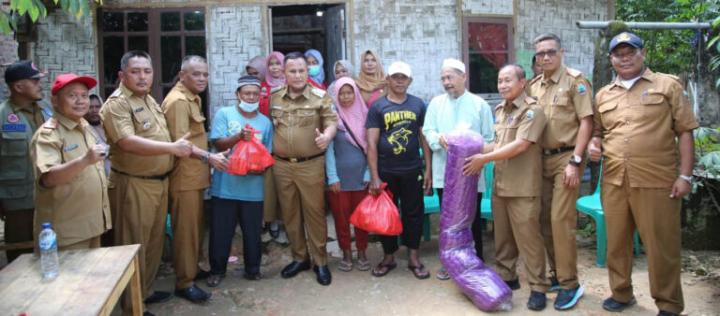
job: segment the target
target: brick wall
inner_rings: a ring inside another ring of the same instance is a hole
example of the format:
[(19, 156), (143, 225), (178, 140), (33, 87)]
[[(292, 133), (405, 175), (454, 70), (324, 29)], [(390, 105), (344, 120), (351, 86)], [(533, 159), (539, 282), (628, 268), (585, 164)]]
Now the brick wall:
[(237, 79), (244, 74), (244, 68), (247, 62), (253, 57), (265, 53), (262, 13), (262, 6), (233, 6), (231, 7), (210, 7), (207, 11), (207, 39), (208, 61), (210, 68), (210, 82), (209, 86), (211, 117), (221, 106), (233, 105), (237, 103), (234, 92), (237, 87)]
[(60, 10), (56, 10), (37, 24), (38, 39), (33, 48), (33, 60), (40, 69), (47, 69), (48, 73), (46, 89), (46, 96), (50, 95), (49, 90), (53, 79), (59, 74), (69, 72), (97, 77), (96, 50), (96, 32), (92, 16), (85, 16), (78, 20), (74, 17)]
[[(450, 57), (461, 58), (460, 45), (457, 32), (459, 24), (454, 3), (450, 5), (431, 0), (369, 0), (367, 1), (354, 1), (354, 41), (353, 45), (354, 55), (358, 59), (361, 53), (368, 49), (374, 50), (381, 59), (386, 71), (391, 62), (401, 60), (411, 65), (414, 78), (408, 92), (429, 102), (430, 98), (443, 92), (439, 77), (442, 60)], [(359, 71), (360, 60), (351, 60)]]
[(577, 28), (575, 22), (579, 20), (607, 20), (607, 0), (602, 1), (588, 0), (518, 0), (515, 45), (516, 50), (526, 50), (535, 51), (532, 44), (533, 38), (542, 33), (551, 32), (559, 36), (563, 42), (562, 44), (566, 51), (564, 58), (565, 64), (581, 71), (587, 76), (591, 76), (594, 62), (594, 41), (597, 36), (597, 30), (585, 30)]

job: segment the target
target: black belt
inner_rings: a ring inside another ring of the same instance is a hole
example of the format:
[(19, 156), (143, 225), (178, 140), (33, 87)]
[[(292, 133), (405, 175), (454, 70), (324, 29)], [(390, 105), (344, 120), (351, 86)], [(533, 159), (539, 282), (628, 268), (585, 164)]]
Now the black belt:
[(564, 147), (562, 147), (554, 149), (543, 149), (543, 153), (546, 157), (547, 156), (553, 155), (565, 152), (574, 150), (574, 147), (566, 146)]
[(302, 162), (307, 161), (320, 157), (324, 155), (324, 153), (321, 153), (319, 154), (307, 157), (296, 158), (292, 158), (284, 157), (277, 155), (272, 155), (275, 157), (281, 160), (282, 160), (294, 163)]
[(118, 170), (114, 168), (111, 168), (112, 171), (126, 176), (132, 177), (149, 180), (157, 180), (161, 181), (166, 179), (169, 176), (171, 172), (169, 172), (163, 175), (151, 176), (142, 176), (129, 174)]

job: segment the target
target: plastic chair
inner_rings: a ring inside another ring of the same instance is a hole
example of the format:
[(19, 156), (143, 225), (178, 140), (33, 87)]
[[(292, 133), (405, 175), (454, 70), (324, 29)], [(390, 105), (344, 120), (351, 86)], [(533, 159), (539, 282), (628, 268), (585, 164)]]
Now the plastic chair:
[(428, 241), (431, 239), (430, 228), (430, 214), (439, 213), (440, 211), (440, 205), (439, 198), (435, 189), (433, 189), (433, 196), (424, 196), (424, 206), (425, 206), (424, 210), (423, 233), (423, 237), (424, 241)]
[(480, 216), (488, 220), (493, 220), (492, 213), (492, 207), (491, 203), (492, 199), (492, 193), (494, 174), (494, 162), (490, 162), (485, 165), (484, 169), (485, 183), (485, 191), (482, 198), (481, 203)]
[[(607, 235), (603, 209), (601, 200), (602, 166), (601, 163), (600, 175), (597, 186), (594, 193), (590, 195), (579, 197), (576, 203), (576, 209), (580, 212), (589, 216), (596, 222), (596, 241), (597, 245), (596, 256), (596, 265), (599, 267), (605, 267), (606, 263), (607, 249)], [(633, 237), (634, 243), (634, 254), (639, 256), (641, 248), (639, 236), (637, 230), (636, 230)]]

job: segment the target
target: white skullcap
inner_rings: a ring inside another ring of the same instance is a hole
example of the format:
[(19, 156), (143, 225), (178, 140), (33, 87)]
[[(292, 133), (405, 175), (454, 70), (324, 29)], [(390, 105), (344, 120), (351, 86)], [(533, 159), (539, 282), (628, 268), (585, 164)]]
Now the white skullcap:
[(457, 70), (463, 73), (463, 74), (467, 72), (466, 71), (465, 64), (461, 61), (456, 59), (450, 58), (444, 60), (442, 65), (442, 69), (447, 68), (452, 68)]

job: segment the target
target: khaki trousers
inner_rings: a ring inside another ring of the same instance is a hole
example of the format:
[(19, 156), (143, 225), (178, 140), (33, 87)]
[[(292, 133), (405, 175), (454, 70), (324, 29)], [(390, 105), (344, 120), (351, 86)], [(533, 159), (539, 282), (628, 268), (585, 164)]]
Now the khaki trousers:
[(85, 249), (100, 248), (101, 244), (101, 235), (98, 235), (98, 236), (65, 246), (59, 247), (58, 250), (60, 251)]
[(176, 275), (176, 289), (183, 289), (188, 288), (194, 284), (194, 279), (198, 271), (198, 263), (201, 244), (204, 233), (203, 208), (204, 200), (203, 201), (204, 190), (190, 190), (186, 191), (176, 191), (170, 192), (171, 206), (171, 220), (173, 235), (172, 245), (173, 263)]
[(264, 189), (263, 212), (263, 222), (268, 223), (273, 222), (280, 219), (280, 215), (278, 211), (279, 207), (278, 202), (278, 197), (276, 192), (275, 183), (273, 172), (273, 167), (269, 167), (264, 173)]
[(679, 314), (684, 308), (680, 277), (681, 269), (681, 230), (680, 219), (681, 199), (669, 199), (671, 188), (631, 188), (626, 174), (623, 184), (618, 186), (603, 182), (601, 194), (607, 233), (607, 264), (612, 297), (619, 302), (628, 302), (633, 296), (631, 275), (633, 256), (633, 233), (636, 227), (640, 235), (647, 258), (651, 295), (659, 309)]
[(545, 250), (540, 229), (539, 215), (541, 202), (539, 197), (500, 197), (493, 192), (492, 201), (495, 242), (495, 254), (497, 271), (504, 281), (517, 280), (516, 267), (518, 255), (523, 256), (528, 280), (531, 290), (543, 293), (547, 291), (549, 284), (545, 274)]
[(308, 260), (311, 256), (315, 264), (322, 266), (327, 264), (326, 242), (327, 238), (327, 223), (325, 218), (324, 199), (325, 175), (325, 165), (324, 156), (307, 161), (294, 163), (276, 159), (273, 167), (275, 184), (282, 216), (291, 246), (293, 260), (302, 261)]
[[(551, 273), (556, 275), (562, 289), (572, 289), (578, 286), (576, 234), (577, 220), (576, 202), (579, 194), (579, 186), (574, 189), (569, 189), (563, 184), (564, 172), (573, 153), (572, 150), (564, 153), (543, 157), (542, 209), (540, 217), (541, 229), (548, 257), (548, 263)], [(578, 174), (581, 179), (584, 169), (584, 164), (578, 168)]]
[[(144, 179), (113, 173), (114, 188), (108, 190), (111, 206), (113, 213), (114, 238), (117, 245), (140, 244), (139, 257), (140, 274), (142, 286), (142, 297), (147, 298), (152, 292), (152, 285), (161, 261), (165, 232), (168, 203), (168, 180), (156, 180)], [(131, 311), (130, 295), (123, 295), (123, 310)]]

